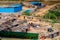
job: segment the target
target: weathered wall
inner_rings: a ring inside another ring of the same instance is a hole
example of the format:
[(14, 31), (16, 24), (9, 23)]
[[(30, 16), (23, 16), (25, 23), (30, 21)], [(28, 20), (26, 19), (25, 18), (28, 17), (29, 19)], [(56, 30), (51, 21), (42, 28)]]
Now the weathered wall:
[(21, 2), (19, 1), (2, 1), (0, 0), (0, 4), (16, 4)]

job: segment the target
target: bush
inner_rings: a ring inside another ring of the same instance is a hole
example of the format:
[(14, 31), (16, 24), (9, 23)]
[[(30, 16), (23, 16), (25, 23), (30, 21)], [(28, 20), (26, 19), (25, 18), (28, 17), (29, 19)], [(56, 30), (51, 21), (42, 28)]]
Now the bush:
[(25, 12), (27, 13), (23, 13), (22, 15), (31, 16), (33, 14), (29, 13)]
[(57, 18), (55, 14), (47, 13), (44, 17), (44, 18), (49, 19), (57, 19)]
[(49, 10), (49, 13), (54, 14), (58, 17), (60, 16), (60, 12), (55, 10)]
[(56, 19), (60, 17), (60, 12), (55, 10), (49, 10), (47, 14), (43, 16), (45, 17), (43, 18), (52, 19)]

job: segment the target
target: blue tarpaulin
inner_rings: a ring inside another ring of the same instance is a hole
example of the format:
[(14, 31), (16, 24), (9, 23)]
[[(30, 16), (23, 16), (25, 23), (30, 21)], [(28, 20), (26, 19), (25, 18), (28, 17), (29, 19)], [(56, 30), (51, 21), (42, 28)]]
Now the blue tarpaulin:
[(38, 6), (41, 6), (41, 2), (30, 2), (30, 4)]
[(14, 4), (8, 7), (0, 7), (0, 13), (12, 13), (17, 12), (22, 10), (22, 5), (18, 4)]

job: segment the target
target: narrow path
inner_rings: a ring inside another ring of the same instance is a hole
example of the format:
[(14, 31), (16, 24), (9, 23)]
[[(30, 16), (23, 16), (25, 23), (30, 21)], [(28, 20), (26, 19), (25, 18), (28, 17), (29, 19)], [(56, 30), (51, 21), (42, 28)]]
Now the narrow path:
[(36, 11), (34, 14), (37, 16), (40, 15), (38, 16), (43, 16), (45, 13), (46, 12), (55, 6), (57, 5), (55, 4), (50, 6), (47, 5), (47, 6)]

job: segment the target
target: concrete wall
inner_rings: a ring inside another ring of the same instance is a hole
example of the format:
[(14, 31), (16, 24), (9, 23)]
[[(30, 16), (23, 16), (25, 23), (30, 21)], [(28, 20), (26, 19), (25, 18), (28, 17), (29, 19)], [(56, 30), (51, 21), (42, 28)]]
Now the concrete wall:
[(0, 4), (19, 4), (21, 2), (19, 1), (0, 1)]

